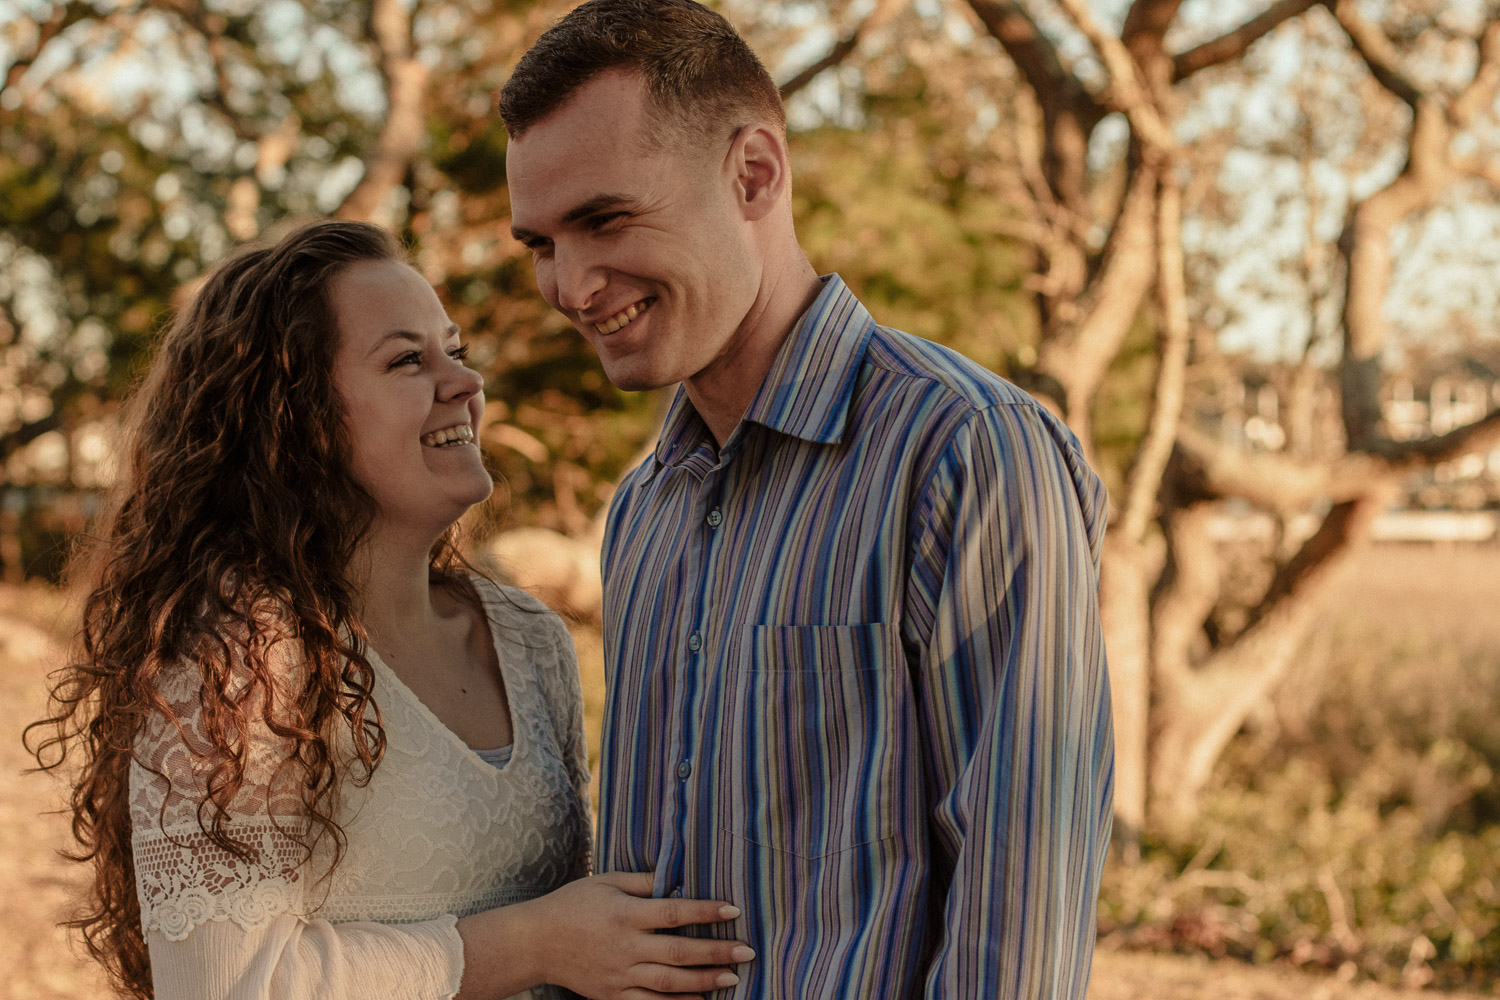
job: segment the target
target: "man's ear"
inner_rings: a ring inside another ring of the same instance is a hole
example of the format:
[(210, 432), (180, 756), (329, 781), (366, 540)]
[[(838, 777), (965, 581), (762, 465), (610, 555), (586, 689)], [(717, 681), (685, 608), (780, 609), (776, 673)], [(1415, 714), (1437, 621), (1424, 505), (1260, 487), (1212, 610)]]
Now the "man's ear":
[(785, 141), (769, 127), (756, 123), (752, 123), (742, 128), (731, 145), (727, 165), (732, 174), (736, 198), (745, 219), (753, 221), (763, 218), (779, 203), (789, 190), (791, 182), (789, 159)]

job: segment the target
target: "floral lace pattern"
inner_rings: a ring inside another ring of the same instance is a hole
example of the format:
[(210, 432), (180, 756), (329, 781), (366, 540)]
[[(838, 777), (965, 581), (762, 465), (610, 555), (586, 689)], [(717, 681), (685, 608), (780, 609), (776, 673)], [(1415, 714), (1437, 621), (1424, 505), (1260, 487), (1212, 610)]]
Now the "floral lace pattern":
[[(283, 915), (315, 916), (335, 922), (363, 920), (400, 924), (469, 913), (538, 896), (588, 871), (587, 759), (581, 732), (581, 695), (571, 639), (558, 619), (527, 594), (475, 579), (489, 617), (515, 726), (513, 757), (502, 769), (487, 763), (440, 722), (372, 651), (376, 696), (387, 738), (387, 752), (366, 786), (346, 785), (335, 814), (347, 837), (344, 857), (329, 875), (329, 845), (320, 842), (309, 859), (294, 835), (305, 828), (290, 768), (283, 767), (291, 746), (263, 726), (252, 735), (244, 784), (232, 802), (226, 831), (250, 850), (244, 859), (213, 844), (199, 828), (197, 814), (207, 786), (198, 669), (186, 663), (158, 686), (179, 721), (158, 718), (139, 743), (131, 774), (133, 845), (144, 928), (180, 942), (204, 922), (227, 920), (250, 932)], [(283, 640), (266, 652), (277, 676), (293, 676), (297, 666), (294, 643)], [(249, 717), (259, 718), (259, 705), (247, 703)]]

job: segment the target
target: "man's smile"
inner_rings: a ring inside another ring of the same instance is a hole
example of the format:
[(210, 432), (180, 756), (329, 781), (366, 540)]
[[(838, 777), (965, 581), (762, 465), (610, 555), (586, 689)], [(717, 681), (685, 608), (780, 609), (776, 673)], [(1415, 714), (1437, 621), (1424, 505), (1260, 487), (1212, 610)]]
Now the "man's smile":
[(592, 324), (596, 330), (603, 335), (613, 334), (626, 326), (647, 309), (657, 300), (653, 297), (648, 297), (632, 304), (624, 309), (603, 321)]

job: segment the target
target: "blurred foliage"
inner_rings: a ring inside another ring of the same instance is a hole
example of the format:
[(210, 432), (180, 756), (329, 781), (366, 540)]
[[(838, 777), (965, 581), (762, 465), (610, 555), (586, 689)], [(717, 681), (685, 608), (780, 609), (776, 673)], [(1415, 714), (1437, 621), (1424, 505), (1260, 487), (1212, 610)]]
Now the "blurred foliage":
[[(0, 416), (0, 455), (10, 486), (26, 489), (21, 536), (28, 568), (52, 573), (58, 564), (34, 548), (55, 525), (43, 489), (91, 488), (63, 443), (86, 421), (108, 418), (141, 372), (157, 333), (197, 276), (239, 239), (334, 210), (359, 179), (386, 114), (381, 59), (357, 5), (285, 1), (271, 4), (148, 5), (73, 24), (50, 43), (52, 55), (6, 89), (0, 110), (0, 345), (16, 405)], [(411, 31), (418, 55), (429, 68), (425, 147), (378, 218), (409, 239), (486, 376), (492, 427), (484, 442), (500, 484), (496, 503), (475, 518), (479, 534), (526, 523), (580, 535), (602, 508), (613, 482), (652, 433), (662, 399), (618, 392), (605, 380), (588, 346), (536, 293), (529, 256), (509, 238), (503, 133), (492, 99), (521, 49), (566, 5), (548, 0), (491, 5), (456, 0), (421, 4)], [(955, 45), (889, 52), (836, 114), (813, 113), (791, 139), (797, 169), (796, 210), (809, 254), (821, 270), (841, 272), (881, 321), (949, 344), (1001, 372), (1036, 339), (1033, 311), (1022, 281), (1033, 265), (1006, 230), (1016, 213), (1002, 187), (1006, 144), (975, 127), (978, 112), (963, 88), (985, 82), (975, 65), (995, 63), (990, 51), (954, 65)], [(756, 43), (771, 57), (803, 32), (768, 18)]]
[(1415, 581), (1431, 594), (1400, 609), (1393, 600), (1345, 609), (1305, 651), (1299, 675), (1251, 730), (1239, 737), (1221, 762), (1200, 817), (1179, 841), (1146, 841), (1139, 864), (1110, 863), (1101, 902), (1100, 933), (1116, 943), (1321, 967), (1407, 986), (1500, 988), (1500, 732), (1500, 635), (1494, 628), (1453, 627), (1463, 615), (1446, 616), (1434, 607), (1453, 581)]

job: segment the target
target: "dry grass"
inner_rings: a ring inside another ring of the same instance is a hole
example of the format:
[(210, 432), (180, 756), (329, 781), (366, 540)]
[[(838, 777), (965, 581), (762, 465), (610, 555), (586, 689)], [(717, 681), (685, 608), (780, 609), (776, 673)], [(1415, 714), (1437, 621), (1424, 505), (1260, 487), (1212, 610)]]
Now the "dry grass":
[(28, 721), (42, 716), (45, 705), (44, 672), (59, 661), (62, 649), (55, 632), (61, 605), (54, 593), (40, 589), (0, 588), (0, 702), (6, 709), (0, 716), (0, 859), (0, 977), (0, 998), (7, 1000), (99, 1000), (109, 995), (95, 966), (75, 951), (64, 931), (57, 926), (78, 892), (79, 866), (64, 861), (57, 853), (67, 837), (67, 821), (58, 811), (63, 793), (59, 782), (50, 775), (25, 772), (36, 763), (22, 748), (22, 731)]
[(1489, 545), (1445, 546), (1381, 545), (1356, 554), (1332, 615), (1430, 634), (1446, 634), (1474, 644), (1500, 650), (1500, 547)]

